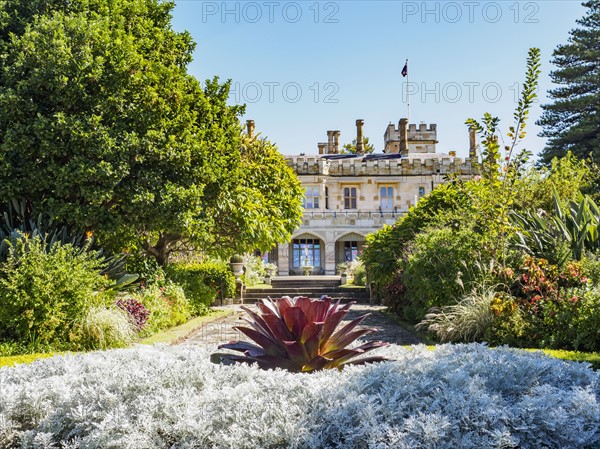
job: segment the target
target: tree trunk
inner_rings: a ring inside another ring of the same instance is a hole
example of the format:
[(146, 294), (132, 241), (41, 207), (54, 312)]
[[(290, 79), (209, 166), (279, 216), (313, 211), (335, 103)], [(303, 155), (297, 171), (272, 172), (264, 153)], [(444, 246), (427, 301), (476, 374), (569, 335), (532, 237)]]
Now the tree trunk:
[(168, 261), (173, 244), (180, 240), (181, 236), (170, 234), (160, 234), (159, 238), (156, 244), (152, 245), (149, 240), (143, 241), (142, 246), (147, 254), (153, 256), (161, 267), (165, 267), (168, 263)]

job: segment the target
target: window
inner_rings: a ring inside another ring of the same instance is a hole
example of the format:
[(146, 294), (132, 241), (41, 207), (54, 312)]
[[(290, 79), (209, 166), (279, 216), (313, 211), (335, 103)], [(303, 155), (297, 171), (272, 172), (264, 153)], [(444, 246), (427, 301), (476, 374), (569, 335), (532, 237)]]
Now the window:
[(358, 255), (358, 243), (355, 241), (347, 241), (345, 242), (344, 243), (344, 249), (345, 261), (348, 262), (355, 260)]
[(344, 190), (344, 209), (356, 209), (357, 207), (357, 188), (355, 187), (345, 187)]
[(425, 196), (425, 187), (419, 187), (418, 191), (418, 195), (420, 199), (421, 198)]
[(316, 239), (293, 239), (293, 246), (292, 254), (293, 260), (293, 267), (298, 268), (305, 266), (320, 267), (321, 265), (321, 247), (320, 240)]
[(325, 209), (329, 209), (329, 192), (328, 187), (325, 187)]
[(391, 187), (381, 187), (380, 190), (380, 208), (383, 210), (389, 210), (393, 209), (393, 188)]
[(319, 186), (308, 186), (305, 191), (304, 208), (309, 209), (315, 209), (319, 208)]

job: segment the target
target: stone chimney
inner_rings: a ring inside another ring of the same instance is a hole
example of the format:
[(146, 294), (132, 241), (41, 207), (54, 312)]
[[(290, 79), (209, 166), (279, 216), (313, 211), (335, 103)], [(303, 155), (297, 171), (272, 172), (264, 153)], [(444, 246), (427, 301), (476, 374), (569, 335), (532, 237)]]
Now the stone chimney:
[(364, 120), (360, 119), (357, 119), (356, 122), (357, 133), (356, 144), (356, 148), (357, 154), (363, 154), (364, 152), (364, 143), (363, 130)]
[(476, 132), (475, 128), (471, 127), (469, 129), (469, 158), (472, 159), (477, 159), (477, 149), (476, 136)]
[(404, 118), (399, 120), (400, 148), (399, 153), (403, 156), (408, 156), (408, 119)]
[(325, 151), (326, 143), (319, 143), (317, 144), (318, 146), (319, 154), (321, 155), (325, 154)]
[(341, 134), (342, 133), (338, 130), (334, 130), (336, 131), (333, 131), (333, 153), (338, 154), (339, 152), (339, 138)]
[(247, 129), (247, 133), (250, 138), (253, 139), (254, 137), (255, 124), (254, 120), (247, 120), (246, 123)]
[(333, 154), (334, 147), (333, 142), (333, 135), (334, 131), (330, 130), (328, 130), (327, 133), (328, 138), (327, 149), (326, 153), (329, 154)]

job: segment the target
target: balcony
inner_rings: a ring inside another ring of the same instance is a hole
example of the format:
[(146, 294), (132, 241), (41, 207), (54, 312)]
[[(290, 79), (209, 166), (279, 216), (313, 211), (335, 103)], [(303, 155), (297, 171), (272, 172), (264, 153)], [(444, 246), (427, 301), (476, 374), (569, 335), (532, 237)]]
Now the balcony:
[(323, 228), (345, 226), (354, 226), (364, 228), (379, 228), (386, 224), (390, 225), (396, 222), (398, 218), (406, 214), (407, 210), (344, 210), (309, 210), (304, 210), (303, 221), (303, 227), (314, 227)]

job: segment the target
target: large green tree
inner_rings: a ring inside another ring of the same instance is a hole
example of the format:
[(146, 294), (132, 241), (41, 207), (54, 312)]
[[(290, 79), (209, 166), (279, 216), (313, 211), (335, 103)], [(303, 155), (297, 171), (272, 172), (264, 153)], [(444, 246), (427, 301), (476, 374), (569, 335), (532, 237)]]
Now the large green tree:
[[(184, 241), (221, 253), (271, 245), (291, 234), (302, 211), (297, 201), (270, 202), (272, 233), (265, 231), (265, 222), (256, 222), (257, 209), (265, 204), (247, 199), (272, 188), (289, 200), (289, 192), (257, 181), (245, 165), (246, 153), (239, 117), (244, 108), (228, 105), (229, 83), (220, 84), (217, 79), (207, 81), (205, 87), (186, 71), (195, 46), (189, 34), (176, 32), (170, 27), (173, 3), (156, 0), (0, 0), (0, 196), (22, 198), (33, 203), (34, 209), (62, 221), (99, 232), (107, 243), (141, 246), (164, 265), (170, 252)], [(237, 211), (236, 226), (246, 232), (233, 239), (229, 228), (233, 221), (221, 215), (229, 211)], [(288, 178), (279, 185), (294, 185), (293, 173), (285, 171), (285, 161), (278, 159), (272, 163)], [(239, 191), (239, 185), (251, 185), (254, 190)]]
[(561, 157), (570, 151), (579, 158), (587, 158), (591, 155), (596, 161), (600, 160), (600, 0), (591, 0), (583, 4), (589, 9), (584, 17), (577, 21), (580, 27), (571, 31), (568, 43), (557, 47), (553, 54), (553, 62), (558, 68), (551, 73), (552, 81), (560, 86), (549, 92), (553, 102), (543, 106), (544, 112), (538, 124), (544, 127), (541, 136), (549, 138), (548, 144), (541, 154), (542, 163), (549, 164), (554, 156)]

